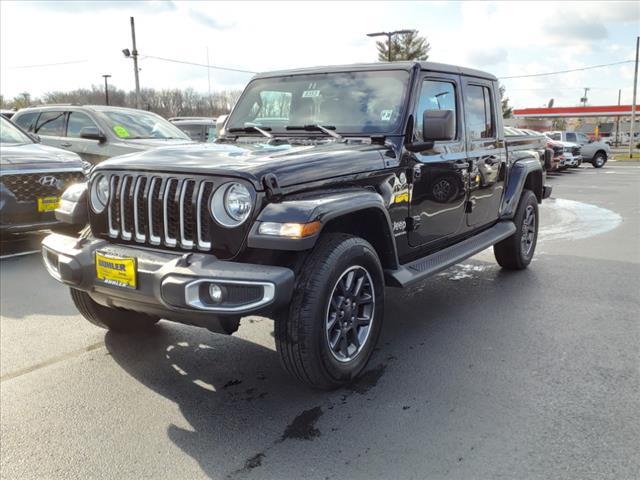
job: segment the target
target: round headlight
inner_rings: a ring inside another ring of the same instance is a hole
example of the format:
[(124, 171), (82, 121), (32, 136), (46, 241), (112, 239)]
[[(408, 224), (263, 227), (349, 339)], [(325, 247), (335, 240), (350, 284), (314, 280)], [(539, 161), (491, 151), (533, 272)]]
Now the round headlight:
[(217, 189), (211, 199), (210, 208), (215, 220), (220, 224), (226, 227), (235, 227), (243, 223), (250, 215), (253, 205), (253, 201), (250, 191), (243, 185), (236, 182), (232, 182), (223, 185)]
[(247, 218), (251, 210), (252, 205), (252, 201), (250, 193), (245, 186), (238, 183), (233, 183), (227, 188), (224, 203), (226, 212), (235, 220), (241, 223)]
[(91, 191), (91, 205), (93, 209), (96, 213), (101, 213), (107, 205), (109, 198), (109, 182), (107, 176), (102, 175), (93, 181)]

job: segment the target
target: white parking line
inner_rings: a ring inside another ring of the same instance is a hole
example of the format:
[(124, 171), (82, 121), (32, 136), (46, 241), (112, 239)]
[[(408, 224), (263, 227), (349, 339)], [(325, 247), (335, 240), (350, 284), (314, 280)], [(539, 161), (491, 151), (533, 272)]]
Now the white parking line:
[(19, 252), (17, 253), (4, 255), (0, 256), (0, 260), (8, 259), (10, 258), (24, 256), (33, 254), (40, 253), (40, 250), (35, 250), (31, 251)]

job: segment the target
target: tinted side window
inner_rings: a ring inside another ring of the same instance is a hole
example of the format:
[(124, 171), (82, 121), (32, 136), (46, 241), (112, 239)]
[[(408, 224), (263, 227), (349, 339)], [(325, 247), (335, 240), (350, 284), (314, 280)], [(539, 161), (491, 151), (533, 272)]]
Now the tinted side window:
[(36, 134), (48, 136), (62, 136), (64, 133), (64, 126), (65, 112), (57, 111), (49, 111), (47, 112), (42, 112), (39, 118), (35, 130)]
[(559, 133), (553, 133), (549, 135), (550, 138), (557, 141), (561, 141), (561, 134)]
[(495, 135), (495, 122), (492, 110), (492, 102), (490, 89), (484, 86), (472, 85), (467, 86), (464, 102), (467, 120), (467, 128), (472, 140), (487, 138), (493, 138)]
[(96, 124), (89, 116), (84, 113), (80, 112), (71, 112), (68, 119), (67, 130), (67, 136), (70, 137), (79, 138), (81, 129), (87, 127), (93, 127), (97, 128)]
[(569, 142), (573, 142), (575, 143), (577, 141), (576, 136), (576, 134), (571, 132), (567, 132), (569, 133), (566, 133), (566, 140)]
[[(454, 84), (449, 82), (432, 80), (424, 80), (415, 116), (416, 130), (416, 135), (419, 140), (423, 140), (422, 136), (423, 124), (423, 112), (426, 110), (449, 110), (453, 112), (455, 125), (457, 126), (457, 118), (456, 97)], [(457, 131), (455, 137), (457, 139)]]
[(30, 132), (33, 131), (34, 125), (39, 113), (40, 112), (28, 112), (23, 114), (22, 114), (17, 118), (14, 117), (14, 122), (25, 130)]

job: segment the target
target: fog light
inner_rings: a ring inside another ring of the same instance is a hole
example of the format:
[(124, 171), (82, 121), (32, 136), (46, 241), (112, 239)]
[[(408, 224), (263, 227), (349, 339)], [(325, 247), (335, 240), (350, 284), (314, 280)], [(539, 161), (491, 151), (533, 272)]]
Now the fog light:
[(222, 301), (223, 297), (223, 291), (222, 289), (219, 285), (212, 283), (210, 285), (209, 283), (209, 288), (208, 292), (212, 302), (216, 303), (220, 303)]

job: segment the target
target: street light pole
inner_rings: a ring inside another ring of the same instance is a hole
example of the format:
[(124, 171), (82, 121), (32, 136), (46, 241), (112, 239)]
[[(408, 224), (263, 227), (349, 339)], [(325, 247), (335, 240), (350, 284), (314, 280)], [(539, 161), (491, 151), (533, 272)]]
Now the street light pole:
[(105, 90), (105, 103), (108, 107), (109, 103), (108, 84), (108, 78), (110, 78), (112, 76), (108, 74), (105, 74), (101, 76), (104, 78)]
[(415, 32), (415, 30), (410, 30), (404, 29), (406, 30), (400, 30), (388, 32), (384, 32), (370, 33), (366, 36), (370, 37), (386, 36), (388, 41), (388, 61), (391, 62), (392, 60), (392, 38), (396, 35), (403, 34), (407, 34)]

